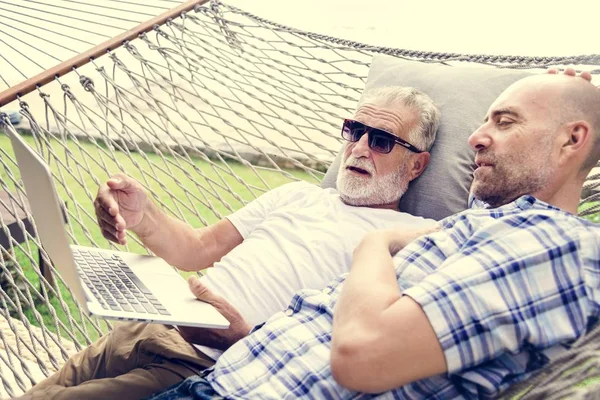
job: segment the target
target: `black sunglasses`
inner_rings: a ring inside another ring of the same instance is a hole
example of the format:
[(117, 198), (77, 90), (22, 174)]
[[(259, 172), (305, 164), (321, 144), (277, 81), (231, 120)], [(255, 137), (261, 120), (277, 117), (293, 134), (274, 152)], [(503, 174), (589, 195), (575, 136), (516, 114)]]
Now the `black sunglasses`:
[(417, 148), (408, 142), (386, 131), (376, 128), (374, 128), (357, 121), (345, 118), (342, 129), (342, 138), (351, 142), (357, 142), (364, 134), (368, 133), (368, 142), (369, 148), (379, 153), (386, 154), (390, 153), (396, 143), (411, 151), (417, 153), (422, 153), (423, 151)]

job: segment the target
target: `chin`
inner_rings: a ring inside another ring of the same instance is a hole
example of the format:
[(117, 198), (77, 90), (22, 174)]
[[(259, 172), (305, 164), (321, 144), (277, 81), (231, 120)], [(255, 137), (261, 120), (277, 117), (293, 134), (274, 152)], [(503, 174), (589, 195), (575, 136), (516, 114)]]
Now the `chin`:
[(364, 198), (360, 197), (351, 197), (344, 194), (340, 192), (340, 198), (344, 204), (354, 206), (362, 206), (369, 205), (369, 199)]
[(340, 192), (340, 198), (344, 204), (352, 206), (375, 207), (379, 206), (383, 206), (391, 204), (398, 204), (401, 198), (393, 199), (385, 198), (378, 195), (362, 196), (351, 197), (344, 194)]

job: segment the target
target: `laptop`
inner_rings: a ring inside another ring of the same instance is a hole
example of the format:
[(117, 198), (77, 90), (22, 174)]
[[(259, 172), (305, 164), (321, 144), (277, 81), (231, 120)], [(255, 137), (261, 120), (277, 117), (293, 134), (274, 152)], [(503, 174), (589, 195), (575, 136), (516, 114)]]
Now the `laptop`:
[(160, 323), (194, 327), (217, 328), (226, 329), (230, 324), (212, 305), (197, 300), (190, 290), (186, 281), (173, 268), (159, 257), (87, 247), (70, 245), (56, 189), (47, 163), (14, 131), (6, 130), (11, 141), (41, 242), (48, 255), (84, 311), (89, 315), (105, 319), (139, 321), (149, 323)]

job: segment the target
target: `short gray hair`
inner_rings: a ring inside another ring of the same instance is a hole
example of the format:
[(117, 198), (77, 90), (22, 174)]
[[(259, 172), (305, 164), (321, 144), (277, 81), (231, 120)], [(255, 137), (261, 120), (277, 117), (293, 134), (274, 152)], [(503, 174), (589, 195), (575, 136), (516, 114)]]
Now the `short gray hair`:
[(372, 103), (388, 106), (394, 105), (400, 102), (409, 107), (415, 108), (420, 113), (420, 118), (416, 128), (409, 132), (409, 136), (408, 141), (421, 150), (428, 151), (430, 150), (435, 140), (440, 121), (440, 111), (431, 98), (419, 90), (411, 87), (395, 86), (388, 86), (386, 87), (378, 87), (366, 89), (359, 102), (357, 109), (361, 106), (368, 103)]

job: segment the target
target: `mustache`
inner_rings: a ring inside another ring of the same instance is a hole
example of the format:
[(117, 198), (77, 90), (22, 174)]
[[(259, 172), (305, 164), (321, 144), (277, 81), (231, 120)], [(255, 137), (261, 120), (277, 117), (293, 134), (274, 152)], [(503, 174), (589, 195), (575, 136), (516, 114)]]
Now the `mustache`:
[(353, 156), (349, 156), (344, 163), (344, 168), (350, 167), (354, 167), (362, 169), (366, 171), (371, 174), (375, 173), (375, 168), (372, 160), (367, 159), (363, 158), (357, 158)]
[(475, 160), (485, 160), (483, 161), (487, 163), (494, 164), (495, 165), (497, 161), (497, 158), (487, 150), (482, 151), (478, 152), (476, 154)]

